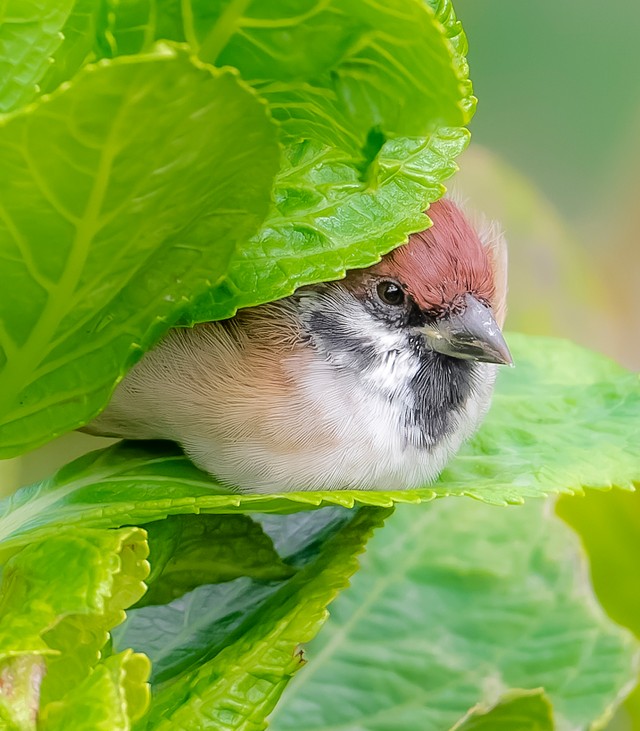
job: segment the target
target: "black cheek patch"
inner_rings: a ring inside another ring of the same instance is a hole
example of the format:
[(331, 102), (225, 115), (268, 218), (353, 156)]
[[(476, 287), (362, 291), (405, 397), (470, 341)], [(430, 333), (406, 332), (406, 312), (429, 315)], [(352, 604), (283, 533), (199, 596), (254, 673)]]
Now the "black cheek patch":
[(433, 445), (452, 432), (455, 427), (454, 417), (464, 406), (473, 389), (474, 367), (472, 362), (452, 358), (423, 348), (419, 355), (420, 365), (418, 372), (410, 380), (409, 387), (413, 395), (413, 406), (406, 411), (409, 439), (412, 446), (423, 448)]
[(314, 340), (320, 344), (325, 352), (331, 354), (340, 354), (346, 367), (364, 370), (379, 359), (379, 352), (369, 338), (360, 334), (346, 321), (336, 318), (335, 313), (316, 310), (310, 314), (308, 321), (308, 327), (313, 336)]

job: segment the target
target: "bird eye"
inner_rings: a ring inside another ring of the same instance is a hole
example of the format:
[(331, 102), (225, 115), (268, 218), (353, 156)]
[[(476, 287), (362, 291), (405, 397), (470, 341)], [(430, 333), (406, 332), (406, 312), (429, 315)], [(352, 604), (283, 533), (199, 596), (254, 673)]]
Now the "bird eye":
[(400, 285), (392, 281), (382, 281), (377, 286), (377, 293), (379, 297), (385, 304), (397, 306), (403, 304), (405, 297), (404, 292)]

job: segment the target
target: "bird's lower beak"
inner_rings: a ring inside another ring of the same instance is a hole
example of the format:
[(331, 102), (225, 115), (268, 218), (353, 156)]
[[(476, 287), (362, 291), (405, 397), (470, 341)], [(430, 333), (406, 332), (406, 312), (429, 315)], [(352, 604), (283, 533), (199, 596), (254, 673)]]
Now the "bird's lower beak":
[(500, 329), (495, 320), (490, 309), (468, 293), (465, 297), (466, 307), (461, 313), (444, 318), (433, 325), (426, 326), (419, 328), (433, 350), (455, 358), (509, 365), (513, 364), (512, 357)]

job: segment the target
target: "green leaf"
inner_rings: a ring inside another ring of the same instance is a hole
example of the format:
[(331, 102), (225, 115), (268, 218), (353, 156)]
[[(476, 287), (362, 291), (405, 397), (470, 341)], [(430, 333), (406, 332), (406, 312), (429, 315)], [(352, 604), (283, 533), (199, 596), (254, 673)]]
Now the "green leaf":
[[(0, 658), (29, 653), (56, 655), (59, 647), (52, 648), (48, 641), (60, 639), (55, 629), (69, 617), (76, 615), (92, 615), (95, 622), (104, 623), (98, 629), (99, 638), (95, 646), (96, 653), (106, 642), (106, 630), (124, 619), (123, 607), (135, 602), (145, 590), (142, 580), (148, 572), (144, 534), (139, 528), (125, 528), (115, 531), (84, 529), (59, 533), (39, 542), (33, 542), (11, 559), (4, 568), (2, 575), (0, 613)], [(118, 602), (115, 607), (110, 607), (110, 598), (115, 595)]]
[(152, 683), (161, 683), (208, 660), (228, 643), (230, 634), (236, 631), (247, 615), (260, 608), (279, 586), (280, 582), (259, 582), (246, 578), (240, 578), (232, 581), (213, 585), (202, 585), (169, 604), (159, 605), (155, 604), (129, 610), (126, 622), (114, 631), (113, 639), (116, 650), (132, 647), (148, 656), (152, 663)]
[(0, 112), (8, 112), (32, 100), (38, 94), (39, 84), (49, 69), (52, 57), (63, 42), (62, 31), (74, 4), (74, 0), (6, 0), (0, 8)]
[[(315, 0), (303, 0), (303, 3), (277, 2), (266, 6), (260, 2), (230, 5), (217, 17), (208, 10), (210, 4), (193, 2), (194, 10), (207, 8), (206, 14), (193, 16), (194, 43), (199, 45), (199, 57), (212, 63), (237, 67), (268, 101), (275, 117), (281, 122), (284, 142), (310, 138), (349, 151), (355, 156), (362, 156), (373, 131), (383, 140), (398, 137), (422, 137), (442, 125), (456, 126), (468, 123), (474, 106), (467, 75), (457, 76), (458, 67), (451, 62), (451, 47), (430, 6), (419, 0), (390, 0), (383, 4), (358, 0), (341, 0), (322, 4)], [(363, 160), (365, 166), (372, 161), (377, 150), (374, 146), (372, 156)]]
[(34, 106), (0, 122), (0, 197), (0, 281), (3, 291), (0, 313), (0, 456), (12, 456), (86, 422), (105, 405), (118, 379), (167, 328), (193, 296), (224, 275), (232, 249), (254, 232), (266, 213), (279, 154), (274, 127), (263, 104), (230, 71), (220, 72), (196, 64), (168, 49), (161, 55), (121, 59), (85, 69), (72, 83)]
[(468, 132), (461, 128), (441, 128), (424, 139), (396, 139), (385, 143), (377, 158), (378, 171), (375, 187), (360, 181), (360, 174), (352, 159), (339, 149), (326, 147), (310, 142), (293, 145), (286, 149), (284, 162), (275, 184), (275, 204), (260, 231), (232, 257), (227, 275), (219, 284), (197, 300), (181, 321), (186, 324), (232, 316), (239, 307), (251, 306), (290, 295), (299, 286), (343, 277), (347, 269), (368, 266), (379, 260), (381, 256), (407, 240), (408, 234), (426, 229), (430, 221), (422, 212), (445, 192), (442, 183), (457, 170), (455, 159), (467, 145)]
[(527, 497), (539, 497), (554, 492), (581, 491), (583, 487), (629, 487), (633, 481), (640, 481), (640, 384), (637, 377), (603, 357), (561, 340), (512, 335), (508, 338), (518, 366), (501, 372), (491, 412), (477, 436), (465, 447), (433, 485), (414, 491), (305, 491), (275, 494), (241, 494), (229, 491), (191, 464), (176, 447), (162, 443), (125, 443), (81, 457), (47, 480), (20, 490), (0, 503), (0, 556), (6, 556), (35, 538), (53, 534), (61, 525), (108, 527), (153, 521), (175, 513), (284, 513), (331, 505), (351, 507), (355, 504), (389, 506), (396, 502), (414, 503), (448, 495), (468, 495), (494, 504), (518, 503)]
[(14, 683), (0, 684), (0, 707), (8, 700), (9, 707), (20, 710), (20, 701), (35, 709), (62, 698), (86, 678), (99, 660), (110, 629), (125, 620), (124, 609), (137, 601), (145, 591), (144, 578), (148, 572), (147, 549), (144, 532), (137, 527), (110, 531), (79, 528), (73, 531), (61, 531), (42, 541), (30, 543), (4, 566), (0, 588), (0, 676), (10, 674), (33, 679), (20, 684), (24, 691), (21, 698), (12, 698)]
[[(389, 511), (366, 508), (340, 516), (340, 526), (314, 549), (313, 543), (318, 536), (317, 526), (323, 533), (327, 523), (321, 515), (305, 516), (301, 531), (312, 543), (307, 546), (310, 553), (295, 576), (280, 583), (266, 600), (251, 601), (252, 593), (248, 588), (243, 597), (237, 595), (236, 606), (242, 620), (233, 625), (233, 632), (225, 631), (226, 618), (220, 618), (215, 603), (210, 603), (207, 611), (213, 620), (211, 639), (204, 647), (186, 643), (184, 648), (174, 647), (174, 654), (182, 659), (175, 675), (154, 687), (150, 714), (139, 727), (156, 731), (179, 728), (211, 729), (217, 731), (257, 731), (265, 728), (264, 718), (273, 708), (288, 681), (304, 662), (299, 645), (314, 637), (327, 617), (326, 607), (345, 586), (358, 565), (357, 556), (362, 550), (373, 529), (379, 526)], [(279, 523), (285, 533), (289, 533), (291, 520), (298, 529), (302, 526), (297, 516), (279, 516)], [(180, 599), (177, 606), (185, 619), (190, 616), (191, 603)], [(150, 618), (162, 607), (149, 607), (138, 611)], [(142, 638), (149, 639), (150, 633), (143, 628)], [(256, 582), (253, 587), (259, 594), (262, 587)], [(184, 670), (185, 657), (192, 665)], [(277, 528), (271, 524), (277, 542)], [(170, 633), (173, 622), (164, 629)], [(208, 653), (203, 662), (202, 649)]]
[(639, 643), (605, 617), (584, 577), (585, 566), (575, 537), (542, 502), (501, 510), (473, 501), (446, 500), (419, 507), (401, 507), (372, 540), (351, 587), (332, 604), (331, 617), (320, 636), (308, 648), (308, 666), (294, 680), (271, 719), (273, 731), (358, 728), (362, 731), (436, 730), (450, 727), (477, 704), (492, 705), (509, 690), (543, 688), (553, 705), (558, 729), (586, 728), (593, 721), (606, 717), (634, 676), (639, 653)]
[(43, 93), (51, 93), (62, 83), (71, 79), (78, 70), (88, 63), (96, 59), (95, 47), (96, 33), (103, 4), (94, 0), (74, 0), (71, 10), (61, 31), (62, 41), (51, 57), (49, 65), (39, 84), (39, 90)]
[(264, 533), (259, 525), (244, 515), (207, 515), (199, 516), (179, 515), (149, 524), (147, 530), (152, 570), (147, 581), (149, 588), (137, 606), (164, 604), (201, 585), (227, 582), (243, 576), (261, 580), (281, 579), (291, 576), (291, 569), (284, 564), (274, 548), (270, 538)]
[(640, 378), (607, 358), (567, 341), (551, 338), (510, 335), (509, 342), (513, 345), (516, 367), (502, 372), (489, 416), (478, 434), (443, 472), (433, 488), (436, 493), (468, 495), (498, 504), (519, 503), (525, 498), (557, 493), (581, 492), (583, 488), (607, 489), (614, 486), (630, 490), (640, 478)]
[(372, 265), (384, 254), (430, 224), (423, 211), (444, 193), (442, 182), (456, 171), (454, 159), (465, 148), (469, 134), (459, 126), (469, 121), (474, 105), (465, 57), (466, 40), (449, 2), (436, 3), (434, 8), (418, 0), (392, 0), (383, 4), (364, 0), (295, 1), (210, 3), (203, 0), (187, 2), (133, 0), (113, 9), (106, 19), (105, 37), (113, 39), (113, 53), (130, 53), (147, 48), (154, 39), (185, 41), (205, 61), (235, 67), (269, 104), (272, 113), (279, 122), (286, 155), (276, 181), (274, 204), (260, 232), (234, 254), (226, 277), (216, 284), (185, 313), (182, 325), (232, 316), (238, 308), (259, 304), (289, 295), (301, 285), (343, 277), (347, 269)]
[[(155, 37), (188, 43), (201, 59), (214, 65), (235, 67), (268, 101), (275, 117), (281, 122), (284, 141), (311, 139), (360, 155), (372, 130), (379, 130), (383, 139), (397, 137), (421, 137), (442, 125), (455, 126), (468, 123), (474, 106), (467, 68), (459, 55), (466, 50), (460, 42), (455, 49), (451, 37), (460, 39), (462, 35), (449, 2), (436, 13), (430, 5), (418, 0), (390, 0), (382, 5), (368, 0), (296, 0), (276, 0), (268, 4), (249, 0), (213, 4), (204, 0), (191, 0), (185, 3), (165, 2), (150, 4), (146, 0), (124, 4), (124, 19), (116, 6), (108, 19), (108, 33), (113, 39), (116, 54), (143, 51)], [(137, 28), (137, 44), (131, 44), (132, 29)], [(144, 34), (138, 31), (145, 23)]]
[[(169, 680), (184, 671), (194, 668), (218, 654), (230, 641), (230, 637), (250, 614), (259, 616), (266, 601), (286, 583), (301, 568), (317, 558), (319, 551), (326, 541), (355, 517), (350, 510), (330, 508), (322, 511), (285, 516), (261, 516), (260, 521), (271, 539), (277, 542), (279, 551), (287, 563), (288, 571), (277, 576), (259, 578), (246, 576), (213, 585), (203, 585), (167, 605), (138, 608), (129, 611), (126, 622), (113, 632), (113, 642), (116, 649), (131, 647), (146, 654), (153, 663), (152, 682), (156, 684)], [(219, 553), (223, 542), (212, 535), (211, 553)], [(272, 559), (264, 553), (264, 574), (271, 569)], [(233, 521), (237, 516), (221, 516), (221, 521)], [(192, 519), (198, 522), (207, 516), (199, 516)], [(263, 532), (260, 542), (266, 538)]]
[[(237, 65), (265, 99), (283, 126), (283, 141), (288, 144), (282, 169), (276, 179), (275, 204), (258, 234), (233, 256), (227, 277), (200, 299), (185, 315), (184, 324), (232, 316), (238, 308), (285, 297), (304, 284), (342, 278), (348, 268), (366, 267), (431, 223), (423, 212), (445, 192), (442, 183), (457, 170), (454, 160), (468, 144), (468, 131), (457, 126), (469, 120), (474, 106), (465, 58), (466, 41), (449, 3), (442, 3), (434, 17), (423, 2), (327, 2), (307, 1), (303, 24), (297, 27), (293, 21), (301, 9), (299, 4), (276, 3), (266, 6), (255, 3), (255, 18), (232, 14), (231, 25), (211, 26), (213, 18), (209, 10), (193, 20), (194, 45), (202, 34), (205, 57), (212, 57), (211, 46), (219, 47), (218, 61)], [(310, 54), (297, 35), (311, 33), (315, 27), (322, 28), (322, 49)], [(278, 15), (279, 21), (262, 16)], [(437, 88), (437, 109), (433, 104)]]
[[(69, 556), (65, 560), (57, 550), (56, 566), (50, 571), (56, 571), (62, 581), (56, 590), (70, 597), (74, 592), (88, 603), (85, 611), (66, 611), (60, 620), (46, 632), (43, 638), (48, 646), (57, 653), (47, 658), (47, 674), (42, 686), (41, 698), (42, 702), (60, 697), (67, 688), (72, 687), (74, 680), (81, 680), (88, 668), (94, 665), (107, 641), (110, 630), (123, 622), (126, 616), (124, 610), (138, 601), (146, 589), (145, 580), (150, 567), (147, 561), (148, 549), (142, 530), (127, 528), (116, 531), (74, 531), (73, 538), (68, 541)], [(64, 584), (65, 572), (75, 569), (77, 573)], [(42, 545), (47, 549), (51, 548), (46, 540)], [(43, 593), (41, 589), (37, 596), (42, 599)], [(62, 561), (64, 570), (58, 567)]]
[(49, 704), (42, 713), (37, 731), (120, 731), (130, 731), (133, 723), (143, 715), (147, 708), (149, 700), (149, 692), (146, 680), (149, 672), (149, 663), (145, 656), (126, 651), (118, 655), (111, 656), (97, 666), (85, 680), (71, 690), (63, 700)]
[(463, 720), (452, 727), (451, 731), (554, 731), (554, 726), (552, 708), (548, 698), (541, 689), (530, 691), (512, 691), (506, 694), (491, 709), (485, 706), (475, 707)]
[(640, 492), (625, 493), (624, 492), (589, 493), (579, 497), (563, 498), (557, 503), (557, 512), (580, 536), (590, 561), (590, 567), (594, 588), (603, 607), (615, 621), (627, 627), (640, 637), (640, 587), (636, 581), (640, 551)]
[[(557, 504), (557, 513), (579, 534), (590, 561), (591, 576), (599, 602), (612, 619), (633, 631), (636, 637), (640, 637), (640, 588), (637, 579), (640, 556), (640, 492), (627, 493), (612, 492), (601, 494), (587, 494), (581, 497), (563, 498)], [(623, 709), (632, 720), (631, 728), (640, 727), (640, 687), (636, 687), (635, 691), (626, 699)]]

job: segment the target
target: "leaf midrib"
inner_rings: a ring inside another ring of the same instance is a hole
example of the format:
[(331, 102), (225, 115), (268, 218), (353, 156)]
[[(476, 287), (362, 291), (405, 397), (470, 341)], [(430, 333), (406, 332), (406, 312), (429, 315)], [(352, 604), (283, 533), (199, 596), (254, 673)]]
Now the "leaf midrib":
[[(52, 285), (45, 305), (39, 318), (24, 344), (15, 351), (13, 358), (7, 361), (4, 371), (0, 376), (0, 383), (4, 384), (0, 390), (0, 419), (8, 411), (25, 386), (29, 383), (41, 360), (39, 356), (43, 348), (49, 341), (68, 312), (69, 294), (77, 288), (87, 260), (91, 244), (99, 228), (100, 219), (99, 213), (103, 205), (109, 182), (112, 165), (118, 152), (117, 140), (119, 136), (122, 120), (129, 103), (128, 94), (122, 101), (114, 116), (113, 122), (101, 148), (97, 169), (84, 213), (76, 225), (76, 233), (62, 275), (56, 284)], [(28, 136), (28, 127), (25, 127), (24, 138)]]

